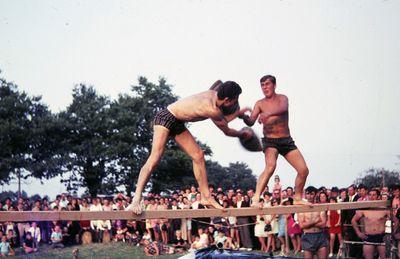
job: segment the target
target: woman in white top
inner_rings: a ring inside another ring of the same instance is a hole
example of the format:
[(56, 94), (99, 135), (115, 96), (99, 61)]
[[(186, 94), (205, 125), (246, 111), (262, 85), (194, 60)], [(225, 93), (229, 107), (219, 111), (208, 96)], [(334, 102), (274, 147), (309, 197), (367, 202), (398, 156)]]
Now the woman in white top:
[[(267, 247), (265, 241), (265, 237), (269, 236), (265, 230), (266, 223), (265, 222), (264, 215), (257, 215), (256, 220), (256, 222), (254, 231), (256, 238), (257, 236), (261, 245), (261, 250), (263, 251), (267, 251)], [(263, 207), (263, 203), (260, 203), (260, 207), (262, 208)]]

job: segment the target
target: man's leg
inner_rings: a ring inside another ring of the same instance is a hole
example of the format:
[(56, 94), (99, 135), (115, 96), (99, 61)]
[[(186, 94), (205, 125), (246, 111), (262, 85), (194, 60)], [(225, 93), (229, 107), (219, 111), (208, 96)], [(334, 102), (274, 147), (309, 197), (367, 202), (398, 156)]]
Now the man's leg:
[(373, 259), (374, 257), (374, 253), (375, 247), (372, 245), (363, 245), (363, 255), (365, 259)]
[(182, 150), (190, 156), (193, 162), (193, 168), (194, 174), (199, 186), (201, 194), (201, 204), (207, 206), (213, 206), (214, 208), (223, 209), (223, 207), (211, 196), (208, 185), (207, 173), (206, 172), (204, 153), (203, 151), (196, 142), (194, 138), (191, 133), (187, 130), (186, 130), (180, 134), (175, 136), (175, 141), (178, 143)]
[(291, 151), (285, 155), (285, 159), (289, 162), (290, 165), (294, 167), (297, 172), (297, 175), (295, 181), (295, 186), (294, 203), (296, 204), (302, 203), (302, 197), (303, 191), (309, 171), (305, 161), (301, 153), (298, 149)]
[(379, 258), (381, 259), (385, 259), (386, 257), (386, 246), (377, 246), (378, 251), (379, 255)]
[(261, 194), (261, 193), (265, 188), (267, 185), (270, 178), (273, 174), (275, 170), (276, 166), (276, 162), (279, 154), (277, 149), (273, 148), (267, 148), (265, 151), (265, 161), (266, 165), (264, 170), (257, 180), (256, 190), (254, 195), (252, 199), (252, 206), (255, 207), (259, 207), (259, 201)]
[(320, 259), (326, 259), (327, 257), (327, 247), (322, 247), (318, 249), (317, 252), (317, 258)]
[(142, 211), (141, 205), (140, 203), (142, 195), (142, 192), (149, 179), (152, 172), (160, 160), (164, 150), (166, 142), (167, 142), (170, 131), (166, 128), (159, 125), (155, 125), (154, 127), (153, 140), (151, 152), (149, 157), (143, 167), (141, 168), (138, 180), (134, 197), (132, 204), (133, 210), (136, 214), (140, 214)]

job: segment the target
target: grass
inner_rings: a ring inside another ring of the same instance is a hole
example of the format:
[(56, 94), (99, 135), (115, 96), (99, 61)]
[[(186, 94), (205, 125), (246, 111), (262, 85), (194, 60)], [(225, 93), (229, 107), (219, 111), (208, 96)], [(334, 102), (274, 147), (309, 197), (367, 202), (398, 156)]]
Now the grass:
[[(72, 251), (77, 248), (79, 249), (79, 253), (78, 258), (94, 258), (98, 259), (102, 258), (106, 259), (107, 258), (132, 258), (137, 259), (152, 258), (145, 255), (142, 247), (131, 246), (125, 243), (119, 242), (117, 243), (107, 243), (109, 244), (96, 243), (88, 245), (82, 245), (56, 249), (51, 248), (44, 245), (40, 247), (39, 251), (33, 254), (28, 255), (24, 254), (22, 250), (17, 249), (17, 255), (13, 258), (47, 258), (51, 259), (60, 258), (72, 258)], [(162, 259), (168, 259), (177, 258), (183, 255), (179, 254), (174, 255), (165, 255), (156, 257)]]

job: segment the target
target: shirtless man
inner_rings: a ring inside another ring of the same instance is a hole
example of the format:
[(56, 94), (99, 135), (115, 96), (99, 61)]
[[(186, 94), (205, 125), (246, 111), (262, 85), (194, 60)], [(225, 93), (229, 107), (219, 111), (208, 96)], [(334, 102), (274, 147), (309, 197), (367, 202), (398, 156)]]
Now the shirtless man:
[(253, 126), (256, 121), (263, 124), (263, 133), (264, 137), (262, 140), (265, 157), (266, 166), (263, 172), (260, 176), (257, 182), (255, 195), (252, 200), (252, 206), (259, 206), (259, 200), (261, 193), (267, 185), (270, 178), (275, 171), (277, 159), (279, 154), (283, 156), (297, 171), (297, 176), (295, 182), (294, 204), (304, 204), (302, 197), (303, 189), (309, 172), (305, 161), (300, 151), (299, 151), (290, 135), (290, 131), (288, 125), (288, 98), (284, 95), (275, 93), (276, 81), (275, 77), (271, 75), (267, 75), (260, 78), (261, 89), (265, 97), (256, 102), (250, 116), (245, 115), (241, 117), (248, 126)]
[[(358, 210), (354, 216), (351, 222), (354, 229), (357, 235), (360, 239), (364, 241), (363, 250), (363, 254), (365, 259), (374, 258), (374, 251), (377, 246), (380, 259), (385, 259), (386, 248), (384, 244), (385, 226), (385, 222), (390, 216), (390, 211), (384, 209), (382, 210)], [(375, 189), (369, 190), (369, 200), (371, 201), (378, 200), (380, 195), (380, 191)], [(359, 225), (359, 220), (364, 217), (364, 232), (361, 231)], [(371, 243), (378, 243), (383, 245), (375, 245)]]
[(233, 137), (242, 137), (247, 138), (251, 136), (249, 131), (244, 130), (238, 131), (228, 127), (228, 121), (232, 120), (236, 116), (243, 116), (245, 109), (236, 111), (235, 113), (230, 115), (228, 120), (223, 114), (222, 109), (226, 107), (230, 107), (238, 102), (238, 98), (242, 91), (239, 85), (231, 80), (221, 84), (217, 91), (210, 90), (181, 99), (171, 104), (165, 109), (156, 114), (153, 122), (154, 128), (152, 148), (150, 155), (143, 167), (141, 168), (136, 188), (134, 199), (132, 203), (133, 210), (136, 214), (140, 214), (142, 210), (141, 204), (142, 192), (152, 172), (160, 160), (169, 137), (173, 137), (180, 147), (185, 152), (192, 158), (194, 175), (198, 183), (201, 194), (201, 203), (205, 206), (212, 206), (216, 208), (223, 209), (221, 205), (217, 203), (210, 193), (208, 186), (204, 155), (203, 151), (196, 142), (194, 138), (185, 126), (185, 122), (193, 122), (211, 119), (214, 123), (225, 135)]
[[(303, 229), (303, 234), (301, 238), (302, 249), (304, 250), (304, 258), (313, 258), (315, 252), (318, 258), (327, 258), (327, 249), (329, 244), (327, 234), (323, 231), (327, 223), (326, 211), (322, 211), (320, 212), (313, 212), (299, 213), (298, 218), (299, 226)], [(314, 196), (310, 195), (306, 195), (308, 203), (314, 203)], [(307, 193), (311, 193), (316, 191), (315, 187), (310, 186), (306, 190)]]

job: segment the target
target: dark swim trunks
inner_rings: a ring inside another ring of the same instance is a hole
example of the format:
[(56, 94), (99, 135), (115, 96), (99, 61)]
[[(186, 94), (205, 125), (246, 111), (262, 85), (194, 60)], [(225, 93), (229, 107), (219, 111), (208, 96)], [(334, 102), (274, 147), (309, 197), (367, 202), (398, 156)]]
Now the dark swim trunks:
[(365, 235), (368, 237), (363, 241), (367, 242), (372, 243), (380, 243), (378, 244), (384, 243), (384, 238), (385, 234), (376, 234), (374, 235)]
[(317, 233), (304, 233), (301, 238), (301, 241), (302, 249), (306, 251), (317, 252), (320, 248), (324, 247), (328, 247), (329, 242), (328, 241), (327, 234), (323, 232), (319, 232)]
[(278, 138), (262, 138), (263, 151), (264, 153), (267, 148), (273, 148), (277, 149), (279, 153), (283, 156), (284, 156), (293, 150), (296, 150), (297, 148), (294, 141), (293, 141), (292, 137), (288, 136), (290, 137)]
[(153, 122), (153, 125), (160, 125), (170, 130), (169, 136), (174, 136), (178, 135), (182, 133), (186, 130), (185, 122), (177, 119), (168, 109), (163, 109), (155, 115)]

